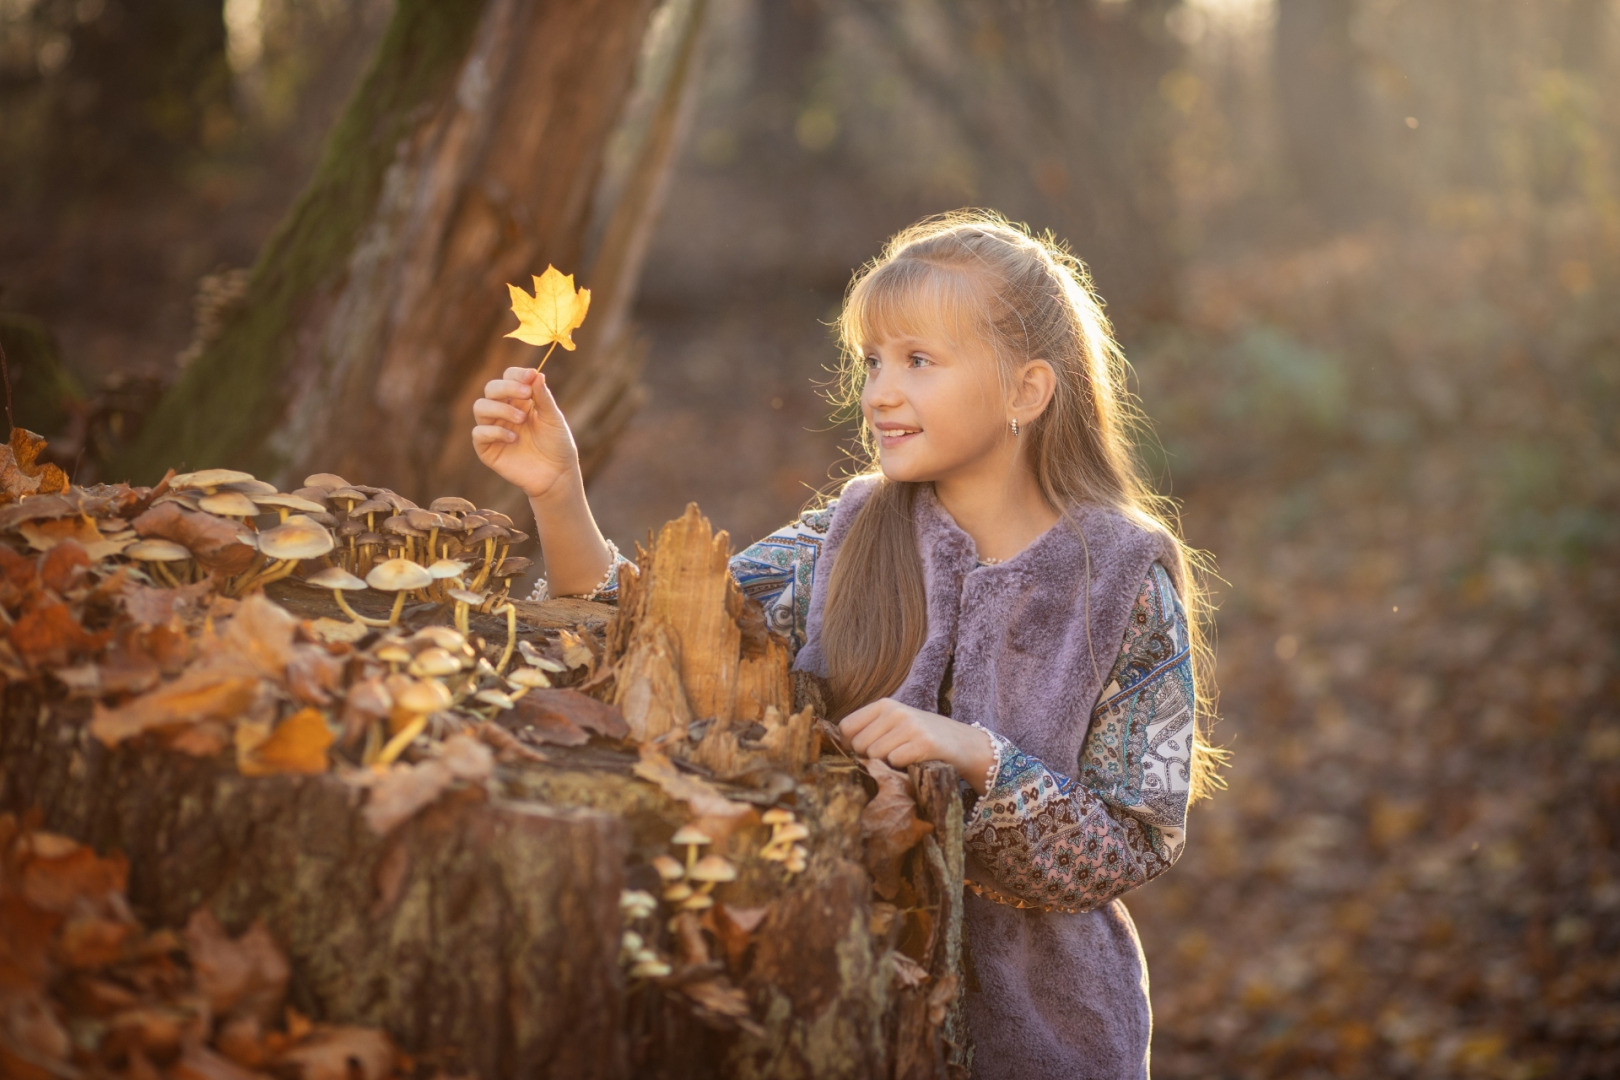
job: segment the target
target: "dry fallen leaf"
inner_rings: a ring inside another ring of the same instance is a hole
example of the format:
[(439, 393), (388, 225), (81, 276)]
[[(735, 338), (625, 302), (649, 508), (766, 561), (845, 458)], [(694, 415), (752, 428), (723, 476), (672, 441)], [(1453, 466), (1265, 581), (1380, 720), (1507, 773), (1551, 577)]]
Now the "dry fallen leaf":
[(655, 783), (669, 796), (687, 802), (696, 819), (694, 823), (718, 843), (735, 831), (758, 820), (758, 814), (751, 805), (729, 799), (711, 784), (700, 778), (682, 773), (665, 754), (648, 744), (639, 747), (639, 759), (633, 768), (635, 775)]
[(865, 847), (865, 863), (874, 880), (875, 890), (886, 900), (893, 899), (899, 890), (901, 866), (905, 854), (924, 836), (933, 831), (932, 824), (918, 819), (915, 814), (915, 799), (908, 776), (877, 759), (866, 759), (863, 763), (878, 784), (878, 791), (863, 810), (861, 817), (861, 829)]
[(321, 1026), (311, 1033), (307, 1040), (283, 1052), (275, 1062), (276, 1072), (305, 1080), (381, 1080), (393, 1071), (397, 1052), (386, 1034), (376, 1029), (351, 1026)]
[(135, 531), (141, 537), (167, 539), (186, 547), (203, 567), (225, 574), (239, 574), (254, 564), (255, 550), (240, 542), (239, 537), (246, 535), (246, 530), (236, 522), (205, 513), (189, 511), (172, 501), (152, 506), (131, 522)]
[(329, 766), (327, 751), (335, 738), (322, 713), (317, 708), (307, 707), (281, 721), (264, 741), (253, 747), (250, 753), (239, 756), (238, 766), (243, 775), (271, 775), (281, 773), (316, 774), (325, 772)]
[(601, 702), (573, 689), (537, 689), (527, 693), (514, 704), (514, 708), (502, 717), (503, 725), (518, 730), (532, 725), (540, 741), (567, 746), (583, 744), (592, 733), (615, 739), (623, 739), (630, 730), (619, 708)]
[(434, 757), (415, 765), (395, 763), (380, 775), (367, 770), (350, 775), (350, 782), (370, 788), (370, 795), (362, 812), (371, 828), (380, 835), (386, 834), (437, 798), (457, 779), (476, 783), (488, 777), (494, 770), (494, 756), (489, 748), (470, 735), (457, 733), (436, 747)]
[(246, 711), (257, 695), (260, 680), (252, 674), (240, 671), (200, 669), (186, 672), (174, 681), (115, 708), (96, 705), (90, 729), (95, 738), (110, 746), (147, 731), (175, 730), (205, 720), (228, 720)]
[(582, 324), (588, 310), (590, 299), (590, 289), (575, 289), (573, 275), (563, 275), (549, 264), (544, 274), (533, 277), (535, 294), (530, 296), (517, 286), (509, 285), (513, 313), (521, 320), (518, 329), (506, 335), (536, 346), (561, 346), (572, 352), (576, 347), (570, 333)]
[(241, 937), (230, 939), (209, 908), (199, 908), (186, 924), (184, 938), (199, 989), (208, 1000), (212, 1013), (217, 1016), (243, 1015), (268, 1024), (278, 1017), (290, 972), (287, 961), (262, 921), (255, 921)]

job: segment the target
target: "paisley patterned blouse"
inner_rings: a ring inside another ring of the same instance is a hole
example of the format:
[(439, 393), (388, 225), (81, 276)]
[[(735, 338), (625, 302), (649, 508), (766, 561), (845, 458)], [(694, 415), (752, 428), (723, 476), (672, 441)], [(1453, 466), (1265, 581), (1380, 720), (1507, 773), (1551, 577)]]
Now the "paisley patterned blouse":
[[(981, 895), (1012, 906), (1071, 912), (1092, 910), (1162, 873), (1179, 857), (1184, 845), (1195, 705), (1188, 635), (1183, 607), (1164, 567), (1156, 562), (1142, 582), (1119, 654), (1091, 715), (1078, 762), (1044, 763), (986, 728), (996, 756), (982, 796), (963, 783), (967, 818), (964, 838), (967, 850), (994, 880), (967, 884)], [(836, 505), (835, 499), (733, 556), (729, 567), (744, 592), (762, 602), (771, 626), (790, 640), (795, 651), (804, 644), (814, 570)], [(615, 565), (589, 599), (617, 601), (617, 567), (629, 561), (615, 551)]]

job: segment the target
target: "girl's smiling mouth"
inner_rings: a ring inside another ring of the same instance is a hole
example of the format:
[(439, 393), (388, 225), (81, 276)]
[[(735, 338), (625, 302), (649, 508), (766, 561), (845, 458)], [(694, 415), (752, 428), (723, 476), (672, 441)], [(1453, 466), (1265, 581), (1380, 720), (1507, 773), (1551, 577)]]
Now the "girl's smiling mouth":
[(876, 425), (882, 447), (892, 447), (900, 445), (921, 433), (921, 429), (894, 425)]

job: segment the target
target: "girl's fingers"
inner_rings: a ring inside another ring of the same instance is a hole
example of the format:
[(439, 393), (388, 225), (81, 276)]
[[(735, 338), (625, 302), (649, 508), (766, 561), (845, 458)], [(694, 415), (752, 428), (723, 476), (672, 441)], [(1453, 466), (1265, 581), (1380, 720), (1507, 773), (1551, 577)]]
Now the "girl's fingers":
[(527, 419), (529, 414), (524, 410), (505, 403), (487, 398), (480, 398), (475, 401), (473, 409), (475, 420), (482, 424), (489, 424), (499, 421), (504, 421), (515, 424), (523, 424)]
[(899, 767), (900, 762), (892, 760), (892, 756), (912, 742), (912, 733), (903, 727), (889, 731), (875, 741), (866, 753), (866, 757), (883, 759), (893, 766)]
[(472, 435), (475, 446), (499, 443), (511, 443), (516, 442), (518, 437), (516, 433), (508, 428), (492, 425), (480, 424), (473, 429)]
[(875, 720), (881, 714), (888, 699), (881, 699), (854, 710), (841, 720), (838, 725), (845, 738), (851, 740)]
[(510, 381), (528, 384), (533, 382), (537, 376), (543, 377), (535, 368), (521, 367), (507, 367), (503, 374), (503, 379)]
[(893, 732), (903, 717), (885, 712), (868, 724), (851, 740), (851, 744), (858, 753), (868, 756), (877, 756), (871, 753), (871, 748)]
[(528, 399), (533, 396), (533, 390), (528, 383), (509, 379), (497, 379), (486, 382), (485, 393), (484, 397), (495, 400)]

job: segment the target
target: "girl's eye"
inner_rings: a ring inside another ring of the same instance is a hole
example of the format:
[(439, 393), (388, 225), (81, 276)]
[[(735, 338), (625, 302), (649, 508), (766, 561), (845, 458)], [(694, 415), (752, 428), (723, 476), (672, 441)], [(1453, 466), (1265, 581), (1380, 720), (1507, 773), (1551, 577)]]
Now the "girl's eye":
[(908, 360), (912, 361), (914, 366), (918, 366), (930, 363), (929, 359), (921, 354), (911, 354)]
[(878, 357), (871, 355), (865, 356), (865, 366), (869, 369), (875, 366), (880, 362)]

